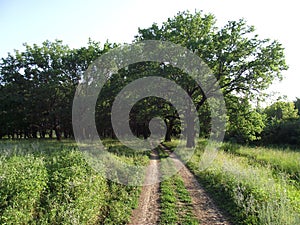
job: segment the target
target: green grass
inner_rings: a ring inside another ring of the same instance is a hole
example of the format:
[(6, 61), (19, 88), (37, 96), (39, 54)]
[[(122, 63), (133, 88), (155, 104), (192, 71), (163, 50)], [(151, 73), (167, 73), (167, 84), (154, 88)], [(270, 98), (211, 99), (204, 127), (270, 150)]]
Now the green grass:
[(169, 155), (159, 147), (159, 155), (161, 159), (161, 171), (163, 178), (163, 180), (160, 185), (161, 195), (161, 213), (160, 224), (187, 224), (194, 225), (199, 224), (198, 220), (194, 217), (192, 210), (192, 203), (191, 198), (187, 190), (181, 177), (177, 173), (173, 175), (175, 168), (171, 159), (167, 157)]
[[(137, 207), (137, 203), (140, 192), (140, 187), (123, 185), (105, 179), (103, 175), (92, 168), (85, 159), (82, 152), (78, 150), (77, 146), (74, 141), (65, 141), (59, 142), (46, 140), (34, 141), (22, 140), (24, 141), (4, 141), (0, 142), (0, 224), (125, 224), (129, 221), (132, 209)], [(137, 154), (126, 150), (126, 148), (113, 140), (108, 140), (106, 144), (110, 145), (110, 151), (117, 160), (125, 162), (128, 164), (145, 166), (149, 161), (147, 152)]]
[[(230, 215), (235, 224), (274, 224), (278, 225), (285, 224), (300, 224), (300, 193), (298, 188), (288, 182), (290, 177), (285, 174), (275, 174), (272, 168), (264, 165), (256, 164), (251, 164), (247, 158), (220, 151), (210, 167), (203, 171), (199, 167), (199, 163), (201, 159), (206, 142), (202, 140), (197, 150), (187, 165), (197, 177), (199, 181), (211, 195), (218, 205)], [(165, 143), (172, 148), (174, 144)]]
[(241, 156), (246, 157), (254, 162), (259, 163), (263, 165), (270, 166), (276, 172), (286, 173), (292, 179), (300, 183), (300, 151), (292, 150), (288, 148), (285, 149), (281, 148), (276, 148), (254, 147), (241, 146), (234, 144), (226, 143), (221, 147), (224, 151)]
[[(103, 175), (92, 168), (87, 162), (73, 141), (64, 141), (60, 142), (44, 140), (34, 142), (25, 140), (21, 141), (0, 141), (0, 224), (125, 224), (129, 221), (132, 209), (137, 207), (138, 198), (140, 193), (140, 187), (123, 185), (105, 179)], [(242, 146), (225, 144), (210, 167), (203, 171), (198, 168), (206, 141), (201, 140), (198, 148), (187, 165), (197, 177), (199, 181), (208, 191), (219, 206), (231, 216), (235, 224), (300, 224), (300, 204), (299, 175), (299, 152), (286, 149), (253, 148)], [(160, 224), (199, 224), (192, 214), (191, 199), (180, 176), (173, 173), (174, 169), (172, 163), (166, 152), (160, 149), (161, 169), (166, 179), (161, 184), (161, 202), (162, 212)], [(106, 140), (105, 144), (112, 155), (117, 162), (125, 162), (125, 166), (116, 171), (115, 179), (136, 179), (140, 177), (139, 171), (132, 171), (131, 175), (124, 178), (125, 174), (134, 166), (144, 167), (149, 161), (149, 152), (139, 152), (133, 151), (112, 140)], [(172, 148), (176, 147), (177, 142), (165, 143)], [(183, 150), (179, 155), (185, 157)]]

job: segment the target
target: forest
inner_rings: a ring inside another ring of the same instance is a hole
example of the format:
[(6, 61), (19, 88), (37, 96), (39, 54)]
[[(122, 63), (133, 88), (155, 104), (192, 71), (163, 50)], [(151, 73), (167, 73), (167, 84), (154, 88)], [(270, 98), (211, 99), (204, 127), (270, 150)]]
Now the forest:
[[(276, 41), (258, 38), (253, 26), (249, 26), (242, 20), (230, 22), (222, 28), (216, 28), (214, 24), (215, 18), (211, 15), (181, 13), (166, 22), (160, 27), (154, 23), (151, 27), (144, 29), (139, 29), (134, 41), (149, 40), (171, 41), (185, 47), (202, 58), (214, 73), (218, 81), (226, 102), (227, 116), (226, 139), (240, 143), (257, 142), (275, 144), (299, 144), (297, 138), (299, 130), (299, 115), (300, 99), (290, 102), (282, 100), (264, 108), (260, 106), (266, 97), (263, 92), (276, 80), (282, 79), (281, 72), (287, 69), (285, 61), (283, 46)], [(82, 75), (93, 61), (113, 48), (118, 48), (120, 44), (106, 42), (102, 45), (95, 41), (89, 40), (86, 47), (72, 49), (60, 39), (53, 42), (45, 41), (41, 46), (24, 44), (25, 51), (16, 51), (1, 60), (0, 92), (1, 100), (0, 138), (53, 138), (54, 136), (58, 139), (73, 137), (71, 118), (72, 103), (76, 87)], [(175, 81), (184, 88), (193, 100), (198, 110), (202, 128), (201, 136), (205, 137), (209, 132), (209, 118), (207, 98), (186, 74), (168, 64), (143, 62), (121, 70), (110, 79), (110, 83), (105, 85), (97, 104), (97, 129), (101, 137), (114, 137), (113, 130), (109, 121), (111, 105), (116, 94), (127, 84), (139, 77), (148, 76), (154, 72), (159, 75)], [(142, 135), (147, 136), (149, 118), (164, 113), (170, 106), (165, 102), (149, 98), (135, 106), (131, 114), (132, 128), (136, 135)], [(163, 118), (168, 128), (166, 140), (177, 133), (176, 116), (172, 111), (167, 118)], [(151, 106), (146, 111), (141, 109), (146, 105)], [(156, 108), (162, 108), (161, 112)]]

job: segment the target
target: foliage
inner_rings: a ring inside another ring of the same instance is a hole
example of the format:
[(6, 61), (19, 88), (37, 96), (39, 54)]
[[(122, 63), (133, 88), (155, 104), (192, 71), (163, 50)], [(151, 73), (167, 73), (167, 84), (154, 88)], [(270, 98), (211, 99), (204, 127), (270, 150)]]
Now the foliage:
[(300, 133), (300, 121), (298, 113), (298, 110), (293, 102), (287, 102), (277, 101), (270, 106), (266, 107), (264, 111), (266, 115), (267, 121), (266, 126), (262, 135), (262, 142), (265, 144), (278, 144), (300, 145), (299, 137)]
[(299, 118), (298, 114), (298, 110), (293, 102), (288, 102), (278, 101), (265, 108), (265, 113), (267, 116), (268, 120), (272, 123), (277, 123), (281, 121), (290, 120)]
[(0, 224), (26, 224), (33, 223), (39, 212), (39, 206), (40, 200), (47, 185), (48, 177), (47, 171), (45, 167), (45, 164), (41, 158), (37, 158), (31, 155), (25, 157), (13, 156), (6, 160), (1, 160), (0, 165)]
[(300, 115), (300, 98), (296, 98), (295, 102), (294, 100), (295, 108), (297, 111), (298, 109), (298, 115)]
[(246, 143), (261, 139), (260, 138), (261, 133), (265, 126), (265, 115), (261, 113), (256, 109), (252, 107), (247, 99), (240, 98), (233, 96), (229, 96), (227, 101), (228, 119), (226, 130), (226, 139), (232, 142), (242, 143)]
[(299, 136), (300, 134), (300, 119), (296, 120), (281, 121), (278, 123), (273, 124), (266, 127), (266, 128), (262, 134), (262, 143), (264, 144), (283, 145), (300, 146)]
[(288, 148), (279, 148), (253, 147), (243, 146), (235, 144), (229, 143), (224, 143), (222, 146), (222, 150), (229, 153), (248, 158), (250, 164), (260, 164), (272, 168), (274, 171), (274, 173), (283, 173), (288, 176), (292, 183), (295, 181), (300, 183), (300, 153), (296, 150), (291, 150)]
[(107, 187), (106, 181), (103, 177), (92, 170), (86, 163), (80, 153), (81, 152), (66, 150), (58, 151), (52, 154), (46, 161), (49, 177), (48, 187), (47, 188), (44, 199), (46, 206), (40, 219), (42, 221), (52, 224), (81, 224), (94, 223), (98, 220), (99, 210), (105, 206)]
[(52, 133), (54, 129), (57, 139), (61, 139), (61, 132), (66, 137), (72, 136), (71, 112), (74, 93), (79, 80), (86, 69), (93, 60), (113, 47), (112, 44), (107, 43), (101, 48), (99, 43), (90, 40), (87, 47), (83, 47), (78, 49), (71, 49), (61, 41), (57, 40), (55, 42), (45, 41), (41, 46), (24, 44), (25, 48), (24, 52), (15, 51), (15, 54), (9, 54), (6, 58), (2, 58), (0, 65), (1, 76), (0, 77), (1, 89), (0, 98), (1, 102), (0, 111), (1, 116), (0, 121), (1, 126), (0, 133), (0, 137), (7, 135), (13, 138), (16, 137), (37, 138), (38, 132), (41, 138), (54, 136)]
[[(170, 41), (185, 47), (201, 58), (211, 69), (227, 101), (227, 106), (236, 106), (230, 96), (241, 97), (246, 100), (245, 109), (239, 112), (238, 119), (234, 119), (236, 115), (234, 110), (229, 111), (231, 134), (244, 141), (257, 139), (262, 127), (260, 117), (255, 111), (248, 108), (247, 102), (257, 93), (267, 89), (274, 80), (282, 78), (281, 72), (287, 69), (282, 45), (276, 41), (261, 38), (256, 34), (253, 26), (248, 26), (244, 20), (230, 21), (222, 27), (217, 27), (215, 17), (211, 14), (204, 14), (200, 12), (191, 13), (186, 11), (181, 12), (166, 21), (160, 26), (154, 23), (150, 28), (140, 29), (134, 41), (147, 40), (155, 40)], [(88, 46), (76, 49), (71, 49), (60, 41), (56, 40), (55, 42), (45, 41), (41, 46), (25, 44), (25, 52), (16, 51), (1, 60), (0, 91), (0, 137), (7, 136), (11, 138), (22, 137), (31, 138), (56, 136), (60, 140), (62, 135), (69, 137), (73, 135), (71, 123), (71, 113), (72, 99), (79, 80), (92, 61), (118, 45), (106, 42), (102, 47), (99, 43), (89, 40)], [(214, 87), (204, 91), (189, 75), (167, 62), (140, 62), (121, 69), (114, 74), (111, 74), (103, 89), (97, 102), (96, 111), (96, 123), (99, 134), (104, 137), (115, 137), (110, 121), (110, 113), (113, 101), (119, 91), (131, 81), (141, 77), (156, 75), (164, 77), (174, 81), (182, 87), (193, 100), (205, 127), (203, 136), (207, 136), (210, 130), (210, 116), (206, 109), (212, 106), (205, 105), (208, 99), (213, 97), (215, 92)], [(135, 134), (147, 138), (149, 134), (148, 123), (154, 117), (161, 116), (167, 125), (166, 140), (170, 140), (171, 134), (178, 135), (178, 113), (171, 104), (156, 98), (150, 97), (137, 103), (130, 116), (131, 127)], [(188, 140), (187, 145), (194, 146), (194, 132), (190, 131), (185, 134)], [(193, 127), (193, 121), (188, 121), (188, 127)], [(244, 130), (240, 129), (239, 124), (243, 124)]]
[[(244, 20), (234, 21), (229, 21), (224, 27), (218, 28), (215, 25), (215, 19), (213, 15), (209, 14), (205, 15), (200, 12), (196, 12), (192, 14), (189, 12), (180, 12), (174, 18), (170, 18), (160, 26), (154, 23), (151, 27), (139, 30), (136, 40), (155, 40), (170, 41), (185, 47), (200, 57), (212, 70), (225, 97), (229, 95), (246, 98), (252, 97), (258, 92), (267, 88), (276, 79), (282, 79), (281, 71), (287, 69), (284, 58), (283, 48), (280, 43), (266, 39), (260, 39), (254, 32), (254, 26), (248, 26)], [(207, 99), (212, 97), (214, 92), (214, 87), (206, 91), (209, 93), (203, 93), (203, 89), (196, 84), (187, 74), (173, 68), (167, 63), (163, 63), (163, 71), (172, 71), (167, 77), (173, 79), (184, 88), (189, 95), (193, 100), (198, 110), (203, 106)], [(256, 135), (254, 129), (250, 129), (249, 133), (243, 130), (243, 135), (250, 139), (255, 139)], [(251, 123), (246, 125), (251, 128), (251, 126), (262, 128), (260, 122), (256, 124)], [(252, 122), (259, 118), (259, 114), (252, 112)], [(239, 122), (235, 121), (233, 126), (238, 126)], [(233, 103), (228, 100), (227, 105)], [(186, 143), (192, 146), (194, 143)], [(247, 119), (243, 122), (247, 124)], [(260, 133), (259, 129), (256, 133)]]

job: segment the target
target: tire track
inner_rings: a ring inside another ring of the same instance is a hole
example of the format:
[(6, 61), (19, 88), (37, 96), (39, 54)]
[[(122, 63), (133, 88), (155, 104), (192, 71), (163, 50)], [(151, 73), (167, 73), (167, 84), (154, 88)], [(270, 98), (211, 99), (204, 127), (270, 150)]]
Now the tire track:
[(160, 216), (160, 189), (159, 182), (160, 178), (159, 165), (159, 159), (157, 151), (154, 150), (151, 154), (149, 166), (147, 167), (144, 185), (142, 189), (137, 208), (133, 211), (129, 225), (143, 225), (158, 224)]
[[(150, 225), (159, 224), (160, 216), (160, 184), (159, 184), (161, 176), (160, 171), (160, 159), (156, 150), (151, 153), (149, 166), (147, 167), (144, 185), (142, 189), (137, 208), (133, 210), (129, 225)], [(178, 174), (181, 176), (185, 186), (190, 195), (192, 200), (193, 212), (195, 216), (200, 222), (201, 225), (232, 225), (216, 206), (203, 188), (196, 179), (195, 177), (179, 158), (175, 153), (171, 153), (165, 146), (161, 146), (169, 153), (169, 156), (176, 168), (180, 168)]]
[[(216, 206), (203, 188), (196, 179), (194, 175), (190, 171), (182, 162), (175, 153), (171, 153), (167, 150), (165, 150), (169, 152), (169, 156), (173, 161), (176, 168), (180, 168), (179, 173), (183, 180), (186, 188), (190, 194), (192, 201), (194, 214), (201, 223), (201, 225), (230, 225), (230, 222), (228, 220), (221, 212)], [(163, 145), (164, 149), (167, 148)]]

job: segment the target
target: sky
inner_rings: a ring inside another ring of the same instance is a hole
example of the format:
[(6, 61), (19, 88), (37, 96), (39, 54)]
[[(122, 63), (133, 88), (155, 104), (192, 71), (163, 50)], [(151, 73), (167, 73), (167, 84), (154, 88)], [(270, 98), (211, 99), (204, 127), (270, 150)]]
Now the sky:
[(56, 39), (62, 40), (71, 47), (77, 48), (86, 45), (89, 37), (93, 40), (102, 42), (131, 43), (138, 31), (138, 27), (143, 28), (148, 28), (155, 22), (160, 24), (168, 18), (173, 17), (180, 11), (188, 10), (192, 12), (196, 10), (201, 10), (205, 13), (211, 13), (215, 15), (219, 27), (223, 26), (229, 21), (244, 18), (248, 25), (254, 25), (260, 38), (268, 38), (280, 41), (285, 49), (286, 60), (290, 70), (283, 72), (284, 80), (273, 84), (267, 92), (276, 92), (273, 98), (284, 95), (291, 101), (300, 96), (300, 69), (298, 65), (298, 52), (300, 52), (300, 38), (299, 25), (300, 17), (298, 1), (294, 0), (253, 0), (249, 1), (241, 0), (164, 0), (87, 0), (18, 0), (0, 0), (0, 58), (7, 56), (8, 52), (13, 53), (14, 49), (23, 50), (22, 43), (39, 44), (46, 40), (54, 41)]

